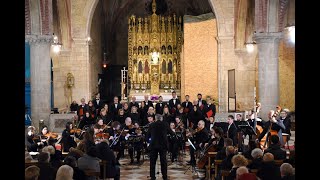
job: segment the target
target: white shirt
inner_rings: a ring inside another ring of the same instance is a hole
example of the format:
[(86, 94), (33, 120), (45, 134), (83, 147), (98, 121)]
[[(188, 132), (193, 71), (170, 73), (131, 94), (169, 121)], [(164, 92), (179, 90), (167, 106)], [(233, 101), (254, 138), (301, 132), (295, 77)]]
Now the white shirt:
[(188, 102), (186, 102), (186, 107), (188, 107)]
[(202, 100), (199, 100), (198, 103), (200, 107), (202, 104)]
[(176, 103), (176, 99), (174, 97), (173, 102), (175, 105)]
[(117, 104), (115, 104), (115, 108), (117, 108)]

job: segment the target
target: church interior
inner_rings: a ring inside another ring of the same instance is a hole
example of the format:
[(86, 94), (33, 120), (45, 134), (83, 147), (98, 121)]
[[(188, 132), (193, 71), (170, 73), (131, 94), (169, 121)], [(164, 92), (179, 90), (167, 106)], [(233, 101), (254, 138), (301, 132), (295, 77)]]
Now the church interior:
[(25, 179), (142, 179), (295, 179), (295, 0), (76, 0), (25, 0)]

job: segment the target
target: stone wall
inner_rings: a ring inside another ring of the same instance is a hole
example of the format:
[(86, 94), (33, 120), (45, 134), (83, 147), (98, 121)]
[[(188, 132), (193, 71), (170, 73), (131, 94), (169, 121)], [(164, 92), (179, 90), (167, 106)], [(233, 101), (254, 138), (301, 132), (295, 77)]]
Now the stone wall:
[(286, 39), (282, 39), (280, 42), (279, 47), (279, 70), (280, 100), (280, 106), (284, 108), (288, 108), (291, 111), (295, 110), (295, 45), (291, 43)]
[(182, 71), (182, 87), (181, 95), (184, 100), (184, 96), (188, 94), (190, 96), (190, 100), (195, 100), (198, 93), (202, 93), (203, 97), (210, 96), (218, 100), (218, 81), (217, 74), (218, 76), (217, 61), (217, 43), (216, 39), (217, 33), (217, 24), (214, 18), (212, 13), (198, 16), (184, 16), (184, 43), (183, 50)]

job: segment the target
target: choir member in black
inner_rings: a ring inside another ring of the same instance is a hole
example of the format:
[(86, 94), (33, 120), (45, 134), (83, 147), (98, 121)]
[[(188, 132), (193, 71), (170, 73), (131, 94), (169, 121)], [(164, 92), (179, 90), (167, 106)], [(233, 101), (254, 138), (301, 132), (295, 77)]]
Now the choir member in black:
[(140, 115), (137, 110), (137, 107), (136, 106), (132, 106), (131, 109), (131, 114), (130, 112), (129, 116), (132, 120), (133, 124), (137, 122), (138, 123), (140, 123)]
[[(287, 139), (287, 141), (290, 139), (291, 134), (290, 129), (291, 131), (291, 120), (289, 115), (288, 117), (288, 113), (284, 110), (282, 110), (280, 114), (280, 121), (282, 121), (283, 125), (284, 123), (285, 128), (286, 129), (281, 132), (284, 133), (288, 134)], [(285, 143), (281, 145), (284, 145), (286, 142), (282, 142)]]
[(163, 101), (163, 97), (161, 96), (159, 96), (159, 101), (156, 105), (156, 114), (163, 114), (163, 112), (164, 106), (168, 103), (164, 102)]
[(179, 99), (178, 99), (175, 91), (173, 91), (172, 94), (172, 99), (169, 100), (169, 109), (171, 113), (171, 114), (175, 114), (176, 112), (177, 110), (178, 112), (177, 105), (182, 103), (180, 101)]
[(122, 151), (121, 149), (123, 148), (120, 141), (122, 141), (123, 136), (120, 136), (121, 129), (120, 128), (120, 123), (117, 121), (113, 121), (115, 122), (112, 122), (111, 126), (112, 127), (107, 130), (107, 134), (108, 132), (110, 136), (109, 140), (110, 142), (110, 148), (113, 150), (118, 152), (117, 155), (116, 159), (119, 160), (122, 155), (121, 153)]
[(208, 105), (204, 106), (204, 109), (205, 117), (209, 118), (207, 117), (212, 116), (214, 117), (216, 113), (216, 107), (212, 102), (211, 98), (208, 98), (207, 100), (207, 104)]
[(133, 106), (135, 106), (138, 110), (139, 106), (138, 102), (136, 102), (136, 97), (134, 96), (132, 96), (131, 100), (132, 100), (129, 104), (129, 109), (132, 109)]
[(77, 110), (77, 114), (79, 118), (78, 120), (81, 120), (85, 114), (89, 109), (88, 104), (85, 103), (85, 99), (83, 97), (81, 100), (81, 104), (79, 105)]
[(107, 110), (104, 108), (102, 108), (100, 112), (100, 116), (99, 114), (98, 119), (102, 119), (103, 120), (103, 124), (105, 124), (109, 126), (110, 126), (112, 121), (111, 116), (112, 115), (107, 114)]
[(80, 119), (79, 128), (82, 129), (86, 126), (90, 127), (91, 125), (95, 124), (95, 121), (92, 117), (89, 112), (86, 112), (83, 118), (82, 119), (81, 121)]
[(129, 106), (127, 102), (124, 102), (123, 105), (123, 109), (125, 117), (128, 117), (131, 111), (129, 108)]
[(151, 138), (149, 147), (150, 149), (150, 174), (151, 180), (155, 180), (156, 179), (155, 174), (155, 167), (158, 156), (158, 154), (160, 155), (161, 171), (162, 176), (164, 180), (168, 180), (167, 173), (167, 166), (166, 153), (168, 149), (168, 141), (167, 134), (173, 135), (174, 134), (170, 129), (168, 124), (162, 121), (162, 116), (157, 114), (155, 122), (151, 123), (148, 132), (146, 136), (147, 139)]
[(168, 125), (173, 121), (175, 120), (173, 118), (169, 111), (169, 108), (168, 107), (164, 107), (162, 117), (163, 115), (163, 121), (168, 123)]
[(77, 144), (74, 140), (74, 137), (71, 136), (75, 136), (71, 134), (71, 130), (73, 129), (73, 125), (72, 122), (67, 122), (65, 127), (67, 127), (63, 130), (62, 134), (62, 138), (61, 140), (64, 153), (65, 152), (69, 152), (69, 150), (71, 147), (75, 147), (74, 148), (78, 145)]
[(195, 165), (196, 161), (195, 157), (194, 155), (195, 151), (200, 150), (199, 144), (200, 146), (201, 142), (202, 144), (207, 140), (208, 136), (208, 131), (205, 127), (205, 122), (202, 120), (201, 119), (198, 123), (197, 127), (194, 132), (189, 132), (187, 133), (187, 137), (191, 137), (190, 140), (192, 142), (196, 149), (194, 149), (190, 144), (190, 162), (189, 160), (188, 164)]
[(78, 109), (78, 105), (76, 101), (75, 102), (74, 100), (70, 106), (70, 111), (72, 112), (76, 112)]
[(196, 129), (199, 121), (203, 119), (204, 119), (204, 117), (202, 113), (199, 108), (195, 105), (193, 106), (193, 110), (191, 110), (188, 114), (188, 118), (190, 126), (191, 127), (194, 129)]
[(186, 123), (188, 123), (187, 118), (188, 120), (188, 113), (185, 113), (185, 108), (181, 106), (179, 109), (179, 110), (175, 115), (175, 117), (180, 117), (180, 120), (183, 122), (184, 126), (184, 127), (188, 127), (190, 126)]
[(109, 107), (110, 113), (112, 116), (112, 118), (118, 115), (119, 109), (122, 109), (122, 104), (120, 103), (119, 102), (118, 96), (115, 96), (113, 100), (114, 100), (112, 104), (111, 103)]
[(283, 130), (285, 130), (285, 127), (282, 121), (275, 118), (275, 114), (274, 110), (270, 110), (268, 114), (269, 122), (268, 120), (265, 124), (264, 122), (264, 127), (262, 132), (259, 136), (258, 139), (259, 143), (263, 137), (267, 134), (266, 141), (266, 143), (269, 143), (269, 139), (271, 135), (272, 135), (274, 131), (276, 135), (277, 134), (280, 139), (280, 141), (283, 145), (282, 134)]
[(181, 104), (184, 109), (184, 113), (188, 113), (193, 109), (193, 105), (192, 102), (189, 101), (189, 95), (186, 95), (185, 98), (186, 100)]
[(97, 114), (96, 109), (94, 106), (93, 102), (90, 100), (88, 102), (88, 111), (90, 115), (92, 118), (92, 119), (96, 119), (97, 115), (96, 112)]
[(147, 95), (145, 95), (144, 98), (145, 99), (144, 101), (145, 103), (145, 107), (146, 105), (149, 109), (149, 107), (153, 107), (153, 105), (152, 101), (149, 100), (149, 96)]
[(100, 93), (98, 93), (95, 95), (95, 99), (92, 101), (94, 106), (96, 110), (96, 113), (97, 115), (100, 114), (101, 107), (102, 109), (104, 105), (103, 99), (102, 101), (100, 98)]
[(145, 125), (144, 122), (145, 118), (147, 115), (148, 110), (148, 106), (145, 105), (145, 101), (143, 101), (141, 102), (141, 106), (138, 110), (139, 115), (140, 113), (140, 122), (139, 124), (143, 126)]
[(203, 109), (204, 111), (204, 106), (207, 106), (207, 102), (206, 101), (202, 99), (202, 95), (203, 94), (199, 93), (198, 92), (197, 99), (198, 97), (197, 102), (198, 100), (197, 104), (198, 108), (202, 111), (200, 112), (204, 112)]
[(44, 146), (44, 144), (41, 140), (39, 136), (35, 135), (35, 127), (31, 126), (30, 125), (27, 129), (26, 142), (26, 144), (28, 152), (36, 152)]
[(227, 121), (229, 125), (228, 126), (227, 132), (226, 135), (227, 133), (227, 138), (231, 138), (233, 141), (234, 146), (237, 146), (238, 144), (237, 131), (237, 127), (234, 122), (234, 117), (233, 115), (229, 115)]
[(145, 116), (142, 122), (143, 123), (139, 123), (143, 126), (145, 125), (149, 122), (148, 121), (147, 117), (149, 116), (153, 116), (153, 119), (155, 119), (155, 115), (154, 108), (153, 107), (149, 107), (147, 112), (146, 117)]
[(119, 109), (119, 110), (118, 114), (114, 117), (114, 121), (118, 121), (120, 124), (124, 124), (125, 122), (126, 116), (124, 114), (124, 110), (123, 109)]

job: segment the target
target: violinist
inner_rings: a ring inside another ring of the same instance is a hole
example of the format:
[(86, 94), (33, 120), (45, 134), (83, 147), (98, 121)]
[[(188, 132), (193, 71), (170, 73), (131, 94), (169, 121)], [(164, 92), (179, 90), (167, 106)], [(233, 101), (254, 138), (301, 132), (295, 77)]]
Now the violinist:
[(74, 140), (74, 135), (72, 135), (71, 130), (73, 129), (73, 125), (72, 122), (67, 122), (66, 124), (66, 128), (64, 129), (62, 133), (62, 137), (61, 141), (63, 145), (63, 151), (65, 152), (69, 152), (69, 149), (72, 147), (76, 148), (77, 144)]
[(27, 128), (26, 143), (26, 144), (28, 152), (38, 152), (38, 150), (44, 147), (44, 143), (40, 141), (40, 137), (36, 135), (35, 134), (35, 128), (34, 126), (30, 126)]
[(174, 135), (168, 134), (169, 150), (169, 151), (171, 154), (171, 162), (173, 163), (177, 158), (177, 157), (179, 150), (180, 145), (179, 142), (178, 138), (176, 134), (176, 124), (173, 122), (170, 123), (170, 128), (174, 133)]
[(194, 145), (196, 149), (190, 146), (190, 161), (187, 163), (190, 165), (195, 165), (196, 162), (195, 157), (194, 155), (195, 151), (200, 150), (199, 144), (200, 146), (201, 142), (203, 144), (208, 137), (208, 132), (206, 128), (205, 127), (205, 122), (202, 120), (200, 120), (197, 125), (198, 126), (195, 131), (196, 132), (188, 132), (187, 136), (193, 135), (190, 139), (190, 140)]
[(110, 144), (110, 148), (114, 151), (117, 151), (117, 158), (116, 156), (117, 161), (119, 160), (122, 154), (121, 153), (121, 148), (123, 148), (120, 144), (119, 142), (121, 137), (123, 137), (124, 136), (120, 136), (121, 131), (120, 127), (121, 127), (119, 122), (117, 121), (115, 121), (111, 123), (111, 128), (107, 129), (107, 133), (110, 135), (109, 140)]
[(265, 146), (267, 142), (268, 144), (269, 142), (269, 137), (271, 137), (271, 135), (278, 135), (280, 139), (280, 142), (282, 142), (282, 133), (285, 129), (285, 127), (282, 121), (278, 119), (276, 119), (277, 113), (276, 115), (274, 110), (270, 110), (268, 114), (269, 121), (264, 124), (264, 128), (262, 132), (258, 138), (258, 142), (260, 142), (263, 137), (267, 134)]
[[(93, 128), (94, 130), (94, 135), (101, 134), (99, 135), (104, 135), (106, 130), (107, 126), (106, 124), (103, 124), (103, 119), (99, 118), (97, 122), (94, 126)], [(103, 136), (100, 138), (104, 137), (106, 136)]]
[(41, 130), (40, 134), (38, 134), (42, 137), (40, 138), (44, 137), (44, 139), (48, 140), (50, 138), (56, 139), (57, 141), (58, 135), (59, 134), (53, 133), (48, 131), (48, 127), (46, 125), (42, 127)]
[[(125, 121), (125, 125), (124, 130), (126, 131), (127, 129), (127, 133), (125, 136), (125, 140), (129, 143), (128, 146), (128, 150), (131, 160), (130, 164), (133, 164), (134, 162), (134, 155), (133, 157), (135, 150), (137, 153), (137, 163), (140, 164), (140, 161), (141, 151), (143, 147), (143, 143), (142, 139), (137, 137), (136, 130), (135, 126), (132, 123), (132, 121), (130, 117), (127, 117)], [(141, 132), (138, 133), (141, 135)]]

